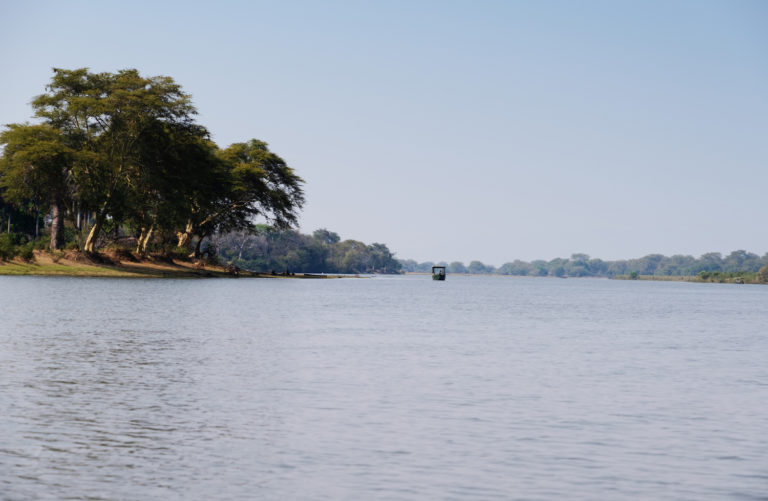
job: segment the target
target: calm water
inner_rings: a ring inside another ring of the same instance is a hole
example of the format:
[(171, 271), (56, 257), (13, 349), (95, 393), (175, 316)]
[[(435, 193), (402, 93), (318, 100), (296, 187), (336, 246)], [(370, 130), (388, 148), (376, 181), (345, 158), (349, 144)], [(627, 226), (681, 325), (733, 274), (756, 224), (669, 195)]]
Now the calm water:
[(330, 280), (136, 280), (0, 277), (0, 500), (52, 499), (641, 499), (664, 500), (768, 499), (768, 287), (728, 285), (450, 276), (442, 283), (419, 277)]

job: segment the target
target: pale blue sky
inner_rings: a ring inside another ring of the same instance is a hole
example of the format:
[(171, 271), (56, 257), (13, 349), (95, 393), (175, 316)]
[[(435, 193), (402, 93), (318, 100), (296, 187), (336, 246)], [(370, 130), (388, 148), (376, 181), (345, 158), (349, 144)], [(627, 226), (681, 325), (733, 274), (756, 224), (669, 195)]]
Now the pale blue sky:
[(744, 249), (763, 255), (768, 249), (768, 2), (762, 1), (554, 1), (220, 2), (159, 2), (1, 1), (0, 6), (0, 45), (3, 77), (0, 84), (0, 124), (29, 120), (29, 99), (43, 91), (54, 67), (112, 71), (133, 66), (146, 75), (170, 75), (192, 94), (200, 117), (220, 146), (255, 137), (267, 141), (306, 181), (307, 204), (300, 220), (304, 232), (324, 226), (347, 238), (386, 243), (399, 257), (423, 260), (477, 260), (496, 265), (516, 259), (549, 259), (581, 252), (606, 259), (638, 257), (650, 253), (687, 254)]

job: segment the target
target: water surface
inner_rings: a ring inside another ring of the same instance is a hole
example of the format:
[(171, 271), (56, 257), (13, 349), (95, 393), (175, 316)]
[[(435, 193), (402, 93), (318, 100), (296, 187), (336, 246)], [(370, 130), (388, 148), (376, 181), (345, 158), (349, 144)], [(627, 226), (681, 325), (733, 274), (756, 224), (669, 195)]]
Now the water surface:
[(768, 499), (768, 286), (449, 276), (444, 283), (411, 276), (339, 280), (143, 280), (0, 276), (0, 499), (615, 499)]

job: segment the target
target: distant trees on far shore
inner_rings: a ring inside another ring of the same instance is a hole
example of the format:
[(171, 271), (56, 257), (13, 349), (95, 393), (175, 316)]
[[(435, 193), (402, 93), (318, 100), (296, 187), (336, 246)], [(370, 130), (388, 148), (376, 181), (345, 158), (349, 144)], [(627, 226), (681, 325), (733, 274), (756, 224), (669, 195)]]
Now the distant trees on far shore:
[(670, 257), (659, 254), (652, 254), (636, 259), (609, 261), (591, 258), (586, 254), (572, 254), (570, 258), (556, 258), (549, 261), (537, 260), (529, 262), (518, 260), (505, 263), (497, 268), (491, 265), (486, 265), (479, 261), (472, 261), (467, 267), (461, 262), (427, 262), (419, 263), (413, 260), (400, 260), (404, 272), (429, 272), (434, 264), (446, 266), (448, 273), (490, 274), (523, 276), (582, 277), (611, 277), (630, 274), (660, 276), (694, 276), (702, 272), (709, 273), (715, 272), (730, 273), (747, 272), (754, 273), (768, 266), (768, 252), (762, 256), (743, 250), (736, 250), (725, 256), (716, 252), (706, 253), (698, 258), (688, 255), (674, 255)]
[(255, 231), (239, 231), (213, 236), (211, 243), (221, 260), (252, 271), (285, 271), (317, 273), (399, 273), (402, 266), (385, 244), (378, 243), (368, 244), (354, 240), (342, 240), (338, 234), (324, 228), (314, 231), (312, 235), (306, 235), (294, 230), (280, 230), (264, 225), (257, 225)]

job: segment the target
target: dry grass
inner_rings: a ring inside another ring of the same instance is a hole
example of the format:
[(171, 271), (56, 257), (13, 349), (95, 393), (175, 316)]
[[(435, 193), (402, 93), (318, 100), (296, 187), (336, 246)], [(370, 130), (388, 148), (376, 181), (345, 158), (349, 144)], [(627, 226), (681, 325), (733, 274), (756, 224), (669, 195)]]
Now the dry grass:
[(172, 260), (163, 261), (151, 258), (141, 260), (137, 259), (120, 259), (113, 255), (100, 254), (94, 255), (70, 251), (53, 255), (47, 252), (35, 251), (35, 260), (31, 262), (26, 262), (16, 259), (10, 262), (0, 262), (0, 275), (88, 276), (93, 277), (173, 278), (226, 277), (231, 276), (225, 268), (218, 266), (198, 266), (193, 262), (172, 261)]
[[(27, 262), (18, 259), (8, 262), (0, 261), (0, 275), (23, 275), (140, 278), (230, 278), (235, 277), (227, 267), (207, 264), (197, 261), (150, 257), (140, 259), (136, 256), (123, 253), (90, 254), (70, 251), (53, 254), (42, 251), (35, 251), (35, 261)], [(240, 270), (237, 276), (242, 277), (287, 278), (319, 278), (318, 276), (304, 277), (301, 273), (291, 277), (285, 276), (253, 273)], [(341, 277), (328, 275), (323, 278), (339, 278)]]

